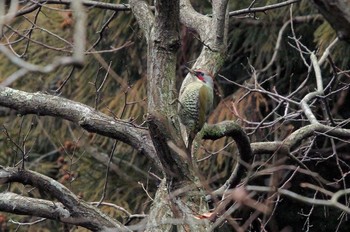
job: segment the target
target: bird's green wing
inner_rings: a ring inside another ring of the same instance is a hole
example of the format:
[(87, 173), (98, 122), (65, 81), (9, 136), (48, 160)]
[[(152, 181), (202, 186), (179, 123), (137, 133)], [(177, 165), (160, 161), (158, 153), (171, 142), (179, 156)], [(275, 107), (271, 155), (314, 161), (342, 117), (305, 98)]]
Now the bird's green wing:
[(207, 117), (207, 115), (210, 110), (210, 108), (212, 104), (212, 91), (206, 86), (204, 85), (200, 88), (199, 93), (199, 102), (198, 100), (199, 108), (199, 118), (198, 129), (201, 129), (205, 122)]

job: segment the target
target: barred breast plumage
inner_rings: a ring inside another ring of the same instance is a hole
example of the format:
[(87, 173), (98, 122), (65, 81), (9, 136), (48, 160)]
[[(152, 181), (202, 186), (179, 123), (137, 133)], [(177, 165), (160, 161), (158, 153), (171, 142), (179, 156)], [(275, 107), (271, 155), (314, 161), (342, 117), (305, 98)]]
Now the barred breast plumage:
[(182, 136), (187, 147), (189, 142), (189, 140), (194, 138), (195, 134), (199, 132), (203, 126), (206, 120), (208, 115), (212, 108), (213, 102), (213, 81), (211, 75), (204, 71), (199, 70), (193, 71), (190, 73), (196, 77), (191, 81), (184, 81), (185, 84), (181, 88), (179, 99), (179, 111), (180, 127)]

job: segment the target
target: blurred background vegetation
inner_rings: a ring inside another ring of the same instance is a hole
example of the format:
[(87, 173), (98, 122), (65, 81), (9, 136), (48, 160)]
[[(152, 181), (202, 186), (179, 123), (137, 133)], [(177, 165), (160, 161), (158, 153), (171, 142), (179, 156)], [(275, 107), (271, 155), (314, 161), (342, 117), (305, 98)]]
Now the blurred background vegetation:
[[(81, 102), (112, 116), (144, 125), (147, 111), (146, 86), (146, 42), (131, 12), (116, 12), (89, 7), (88, 11), (88, 52), (85, 65), (82, 69), (63, 67), (47, 75), (32, 73), (12, 83), (10, 87), (31, 92), (39, 91)], [(0, 123), (10, 136), (0, 133), (0, 164), (4, 166), (14, 166), (21, 160), (20, 152), (13, 144), (24, 144), (29, 153), (26, 167), (56, 179), (87, 201), (95, 202), (100, 200), (103, 195), (106, 178), (106, 166), (115, 140), (87, 133), (76, 125), (61, 119), (36, 115), (23, 116), (2, 107), (0, 113)], [(268, 64), (274, 52), (279, 29), (290, 19), (290, 6), (252, 15), (235, 16), (230, 18), (227, 60), (220, 73), (228, 79), (241, 84), (251, 84), (253, 66), (258, 71)], [(70, 55), (73, 32), (73, 19), (68, 7), (57, 5), (44, 5), (40, 10), (14, 19), (10, 25), (4, 27), (0, 43), (10, 43), (14, 52), (27, 61), (40, 65), (50, 64), (57, 56)], [(146, 214), (152, 202), (146, 191), (152, 198), (159, 182), (155, 176), (159, 174), (151, 161), (121, 142), (117, 142), (112, 161), (104, 201), (113, 203), (135, 214)], [(261, 122), (277, 104), (264, 94), (253, 92), (247, 95), (246, 90), (218, 76), (215, 81), (215, 102), (216, 108), (209, 119), (210, 124), (225, 120), (236, 120), (246, 127), (252, 141), (270, 141), (283, 139), (291, 132), (304, 124), (298, 121), (280, 122), (272, 127), (255, 130), (248, 126), (245, 121)], [(284, 32), (278, 56), (272, 66), (258, 76), (259, 80), (267, 90), (273, 90), (281, 94), (287, 94), (295, 90), (308, 75), (308, 69), (293, 45), (291, 28), (289, 24)], [(307, 0), (293, 6), (293, 16), (310, 16), (310, 20), (293, 23), (295, 33), (304, 45), (320, 54), (336, 37), (335, 32)], [(213, 187), (220, 185), (231, 171), (235, 163), (236, 148), (228, 138), (213, 142), (204, 142), (200, 165), (203, 175), (213, 180)], [(276, 210), (274, 225), (280, 229), (291, 228), (295, 231), (307, 230), (307, 218), (302, 214), (310, 211), (310, 207), (285, 199)], [(182, 45), (178, 53), (178, 86), (185, 75), (185, 66), (191, 67), (203, 46), (197, 35), (187, 28), (181, 27)], [(340, 211), (317, 208), (311, 217), (312, 231), (334, 231), (339, 222)], [(340, 120), (350, 116), (350, 99), (347, 88), (330, 99), (332, 114)], [(328, 180), (340, 179), (340, 175), (335, 158), (307, 163), (312, 170), (320, 173)], [(349, 70), (350, 46), (344, 42), (338, 42), (332, 53), (333, 62), (339, 70)], [(63, 231), (68, 227), (48, 220), (35, 225), (20, 227), (19, 231)], [(0, 82), (19, 69), (0, 53)], [(17, 225), (1, 221), (1, 217), (22, 222), (34, 221), (32, 217), (11, 215), (0, 213), (0, 224), (4, 230), (14, 231)], [(1, 187), (1, 192), (9, 188), (13, 191), (35, 197), (48, 198), (45, 193), (20, 185)], [(332, 149), (322, 145), (325, 141), (321, 140), (310, 148), (312, 153), (324, 157), (331, 155)], [(113, 207), (101, 206), (104, 212), (122, 221), (127, 222), (127, 214)], [(192, 0), (195, 9), (205, 14), (211, 14), (210, 1)], [(252, 1), (230, 1), (230, 11), (247, 8)], [(308, 83), (295, 98), (300, 100), (305, 94), (315, 88), (314, 78), (309, 78)], [(322, 67), (325, 86), (333, 76), (331, 67), (327, 61)], [(110, 70), (97, 105), (95, 87), (103, 81), (110, 65)], [(341, 148), (343, 163), (350, 162), (349, 145)], [(345, 73), (337, 78), (337, 84), (349, 83), (349, 75)], [(254, 6), (262, 6), (279, 1), (258, 1)], [(340, 222), (339, 231), (349, 231), (350, 227)], [(264, 157), (255, 157), (256, 161), (273, 162)], [(115, 52), (97, 52), (122, 47)], [(123, 3), (123, 1), (103, 1), (114, 3)], [(244, 120), (237, 118), (237, 112)], [(78, 231), (82, 228), (68, 228)], [(308, 177), (300, 176), (300, 181)], [(249, 214), (248, 210), (240, 215)], [(346, 181), (339, 184), (346, 185)]]

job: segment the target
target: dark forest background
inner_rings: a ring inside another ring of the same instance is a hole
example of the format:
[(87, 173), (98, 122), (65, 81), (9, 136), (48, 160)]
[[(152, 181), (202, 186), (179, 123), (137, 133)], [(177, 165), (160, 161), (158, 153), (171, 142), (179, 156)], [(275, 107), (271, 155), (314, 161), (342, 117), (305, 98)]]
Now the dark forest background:
[[(225, 64), (215, 79), (215, 108), (208, 120), (209, 124), (227, 120), (234, 120), (243, 126), (252, 142), (260, 142), (282, 140), (295, 130), (307, 124), (302, 116), (283, 118), (285, 107), (280, 107), (263, 91), (249, 91), (257, 82), (264, 90), (287, 96), (306, 81), (301, 90), (293, 96), (294, 101), (301, 100), (305, 94), (316, 89), (316, 84), (298, 50), (295, 38), (318, 55), (322, 55), (336, 37), (335, 31), (321, 15), (310, 1), (302, 1), (296, 4), (259, 13), (231, 16), (229, 24), (229, 44)], [(111, 202), (123, 209), (101, 204), (101, 211), (125, 223), (129, 220), (129, 214), (147, 214), (159, 183), (158, 174), (154, 162), (129, 146), (110, 138), (87, 132), (76, 125), (61, 119), (36, 115), (21, 115), (11, 109), (0, 107), (0, 164), (4, 166), (15, 166), (21, 159), (18, 148), (13, 143), (24, 144), (29, 151), (25, 167), (56, 179), (86, 201), (97, 202), (103, 197), (105, 202)], [(81, 68), (63, 66), (48, 74), (31, 73), (11, 82), (10, 87), (30, 92), (41, 92), (66, 98), (91, 106), (107, 114), (141, 125), (147, 125), (146, 78), (146, 42), (131, 11), (114, 11), (88, 6), (87, 51), (85, 65)], [(73, 41), (73, 17), (65, 5), (48, 5), (36, 11), (14, 18), (11, 23), (3, 27), (0, 43), (11, 43), (11, 49), (21, 58), (35, 64), (44, 65), (51, 63), (57, 56), (70, 55), (69, 43)], [(317, 134), (302, 143), (292, 154), (309, 169), (308, 173), (297, 172), (288, 184), (288, 189), (308, 197), (323, 196), (309, 188), (302, 188), (300, 183), (313, 182), (313, 174), (328, 182), (323, 187), (330, 191), (349, 188), (350, 158), (349, 141), (326, 138)], [(349, 215), (338, 209), (308, 204), (281, 195), (269, 221), (270, 231), (350, 231)], [(350, 44), (339, 40), (331, 51), (330, 58), (321, 65), (324, 85), (329, 85), (327, 100), (328, 108), (336, 123), (342, 123), (343, 128), (349, 128), (350, 108), (349, 84), (350, 80)], [(235, 164), (236, 148), (230, 139), (226, 138), (213, 142), (203, 142), (198, 163), (202, 174), (210, 181), (212, 188), (220, 186), (229, 174)], [(69, 227), (51, 220), (28, 226), (17, 224), (38, 220), (34, 217), (0, 213), (0, 231), (83, 231), (82, 228)], [(186, 74), (186, 67), (192, 66), (203, 45), (194, 31), (181, 25), (181, 47), (178, 52), (177, 76), (178, 88)], [(274, 169), (276, 162), (268, 155), (255, 155), (248, 181), (256, 185), (268, 185), (266, 174), (272, 172), (280, 172), (283, 177), (290, 177), (295, 169), (296, 162), (286, 157), (281, 162), (285, 169)], [(0, 188), (32, 197), (47, 198), (46, 193), (20, 184), (11, 184)], [(0, 53), (0, 82), (4, 81), (19, 68)], [(208, 1), (192, 0), (194, 8), (204, 14), (211, 14), (211, 6)], [(239, 223), (244, 223), (254, 212), (244, 207), (234, 213)], [(252, 1), (229, 1), (229, 11), (248, 8)], [(252, 222), (247, 231), (260, 231), (260, 221), (269, 216), (260, 215)], [(317, 101), (313, 107), (317, 115), (323, 115), (321, 102)], [(265, 6), (279, 1), (257, 1), (253, 7)], [(273, 58), (279, 34), (281, 34), (277, 56)], [(96, 89), (104, 80), (109, 71), (101, 92), (97, 94)], [(349, 194), (340, 200), (349, 207)], [(112, 161), (108, 161), (111, 152), (115, 152)], [(106, 171), (109, 164), (109, 172), (106, 186)], [(124, 3), (121, 1), (103, 1), (114, 3)], [(296, 115), (301, 110), (294, 108)], [(223, 232), (225, 226), (218, 228)]]

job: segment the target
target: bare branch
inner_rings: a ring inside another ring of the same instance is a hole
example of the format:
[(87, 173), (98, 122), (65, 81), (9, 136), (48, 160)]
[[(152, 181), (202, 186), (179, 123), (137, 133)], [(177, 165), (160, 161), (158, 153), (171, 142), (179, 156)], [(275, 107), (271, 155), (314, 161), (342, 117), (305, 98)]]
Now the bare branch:
[(328, 57), (330, 55), (330, 51), (338, 42), (339, 41), (338, 36), (337, 38), (333, 40), (333, 42), (329, 44), (329, 45), (325, 50), (318, 62), (318, 65), (321, 66)]
[(310, 56), (311, 61), (313, 65), (314, 70), (316, 79), (317, 89), (318, 93), (323, 95), (324, 93), (323, 83), (321, 71), (318, 60), (317, 59), (316, 55), (312, 52)]
[[(98, 8), (103, 9), (118, 11), (129, 11), (131, 10), (129, 4), (116, 4), (103, 2), (95, 1), (82, 0), (82, 4), (87, 7), (94, 7)], [(23, 8), (16, 12), (16, 17), (27, 14), (33, 11), (46, 4), (60, 4), (69, 5), (74, 1), (70, 0), (37, 0), (36, 3), (31, 4), (27, 7), (23, 7)]]
[(342, 138), (346, 139), (350, 138), (350, 129), (346, 129), (338, 127), (333, 127), (321, 124), (322, 123), (316, 123), (302, 127), (291, 134), (283, 141), (265, 142), (256, 142), (251, 144), (253, 152), (253, 154), (272, 154), (283, 146), (284, 146), (291, 150), (300, 144), (303, 140), (312, 136), (317, 132), (329, 136), (333, 136), (337, 138)]
[(19, 2), (17, 1), (19, 0), (12, 0), (9, 9), (7, 13), (5, 13), (5, 2), (3, 1), (0, 2), (0, 31), (2, 31), (2, 26), (10, 21), (15, 17)]
[(209, 30), (210, 29), (209, 24), (210, 26), (210, 18), (201, 14), (194, 10), (189, 0), (180, 0), (180, 17), (181, 23), (185, 25), (186, 27), (190, 28), (195, 31), (200, 35), (201, 40), (205, 43), (207, 42)]
[(228, 22), (228, 9), (227, 11), (228, 0), (223, 1), (219, 0), (214, 0), (213, 2), (212, 0), (213, 10), (213, 28), (216, 30), (212, 33), (215, 35), (214, 41), (214, 45), (212, 46), (219, 48), (221, 47), (226, 48), (226, 44), (227, 40), (224, 39), (227, 38)]
[(289, 0), (284, 2), (268, 5), (269, 6), (259, 7), (253, 8), (249, 7), (245, 9), (234, 11), (230, 12), (229, 15), (230, 17), (239, 15), (252, 13), (263, 12), (263, 13), (269, 10), (271, 10), (287, 6), (294, 3), (300, 2), (300, 0)]
[(41, 199), (37, 199), (23, 196), (13, 193), (9, 192), (0, 193), (0, 207), (1, 211), (5, 211), (5, 212), (36, 216), (55, 220), (59, 219), (62, 222), (67, 222), (71, 216), (69, 210), (65, 208), (63, 204), (46, 200)]
[(302, 99), (300, 103), (301, 107), (309, 121), (314, 124), (315, 124), (319, 123), (317, 119), (313, 113), (309, 105), (308, 104), (311, 100), (319, 95), (323, 95), (324, 93), (322, 80), (321, 71), (316, 57), (314, 53), (312, 52), (310, 56), (312, 63), (314, 68), (317, 86), (317, 90), (313, 92), (309, 93)]
[(61, 204), (50, 201), (26, 197), (11, 193), (0, 193), (0, 209), (3, 211), (20, 214), (33, 215), (57, 220), (58, 219), (63, 222), (72, 224), (76, 224), (95, 231), (102, 231), (108, 228), (129, 230), (118, 222), (101, 213), (98, 209), (80, 199), (64, 186), (58, 182), (44, 175), (32, 171), (20, 170), (17, 168), (5, 168), (0, 165), (0, 184), (4, 184), (8, 183), (17, 182), (27, 185), (28, 184), (35, 187), (45, 192), (58, 200)]
[(65, 119), (80, 125), (85, 130), (119, 140), (132, 146), (137, 150), (155, 160), (157, 164), (159, 164), (155, 155), (155, 151), (147, 130), (136, 126), (131, 123), (124, 121), (115, 119), (97, 111), (90, 107), (80, 103), (59, 97), (40, 93), (30, 93), (12, 89), (7, 87), (0, 87), (0, 105), (3, 106), (14, 109), (23, 114), (36, 114), (46, 116), (53, 116)]
[(74, 16), (75, 22), (73, 39), (74, 39), (73, 53), (73, 57), (80, 66), (82, 66), (84, 62), (84, 55), (86, 44), (86, 21), (87, 17), (85, 11), (83, 7), (82, 0), (76, 0), (72, 2), (71, 7)]
[(318, 124), (319, 123), (316, 117), (313, 113), (309, 105), (309, 102), (316, 97), (320, 95), (319, 94), (316, 90), (315, 92), (308, 93), (301, 101), (300, 103), (301, 107), (304, 112), (305, 115), (310, 122), (310, 123), (314, 124)]
[(147, 42), (150, 38), (151, 29), (152, 29), (154, 22), (154, 16), (146, 2), (142, 0), (130, 0), (130, 5), (133, 12), (137, 20), (145, 35)]
[(276, 192), (282, 195), (284, 195), (293, 199), (313, 205), (329, 206), (340, 209), (341, 210), (349, 214), (350, 214), (350, 208), (338, 202), (340, 196), (345, 195), (350, 193), (350, 189), (339, 190), (332, 195), (331, 199), (327, 200), (324, 200), (306, 197), (289, 190), (280, 188), (276, 189), (273, 189), (269, 187), (261, 186), (253, 186), (249, 185), (245, 187), (248, 191), (269, 192)]
[(245, 171), (248, 167), (246, 166), (251, 163), (253, 155), (250, 144), (249, 138), (243, 130), (239, 125), (231, 121), (225, 121), (217, 124), (211, 125), (207, 125), (203, 128), (204, 134), (203, 139), (210, 139), (215, 140), (227, 136), (233, 138), (238, 148), (239, 152), (239, 159), (237, 159), (237, 164), (234, 169), (231, 173), (231, 176), (227, 180), (224, 185), (214, 192), (215, 194), (219, 194), (226, 190), (230, 187), (236, 186), (241, 179)]

